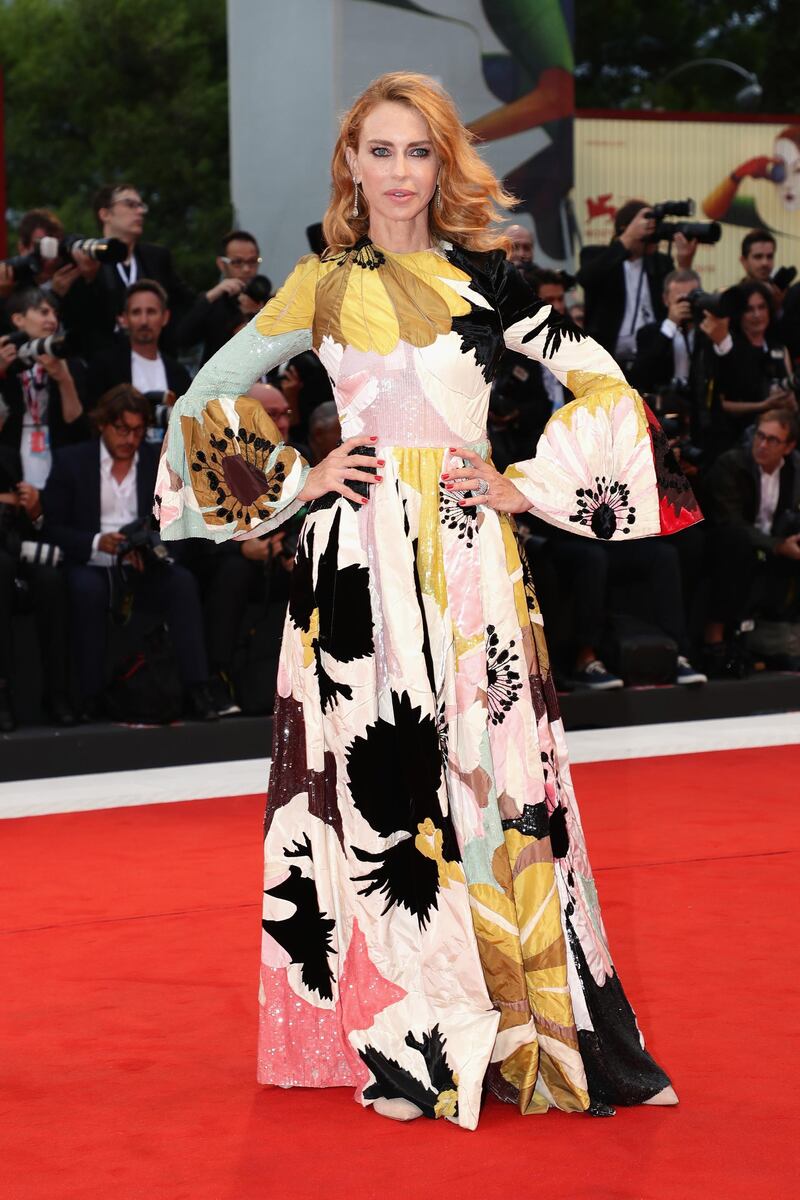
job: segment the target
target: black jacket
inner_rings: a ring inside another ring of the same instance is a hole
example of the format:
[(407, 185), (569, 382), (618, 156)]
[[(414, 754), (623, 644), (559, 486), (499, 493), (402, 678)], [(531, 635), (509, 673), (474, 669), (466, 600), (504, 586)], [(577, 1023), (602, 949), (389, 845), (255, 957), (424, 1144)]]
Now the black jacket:
[[(71, 424), (64, 421), (58, 384), (49, 378), (48, 389), (47, 423), (51, 450), (85, 440), (90, 436), (90, 429), (84, 414)], [(25, 406), (22, 384), (18, 373), (12, 371), (0, 380), (0, 394), (10, 409), (9, 415), (0, 433), (0, 444), (20, 450)], [(85, 410), (87, 406), (87, 378), (85, 366), (79, 359), (69, 359), (68, 364), (78, 395)]]
[[(90, 442), (62, 449), (54, 455), (53, 467), (42, 495), (44, 518), (44, 539), (61, 547), (69, 564), (85, 564), (91, 556), (93, 541), (101, 526), (100, 441), (96, 438)], [(137, 468), (137, 504), (139, 518), (151, 514), (160, 447), (144, 442), (140, 447)]]
[(218, 349), (228, 341), (236, 330), (249, 319), (242, 314), (237, 298), (225, 294), (210, 303), (204, 292), (197, 298), (192, 306), (175, 325), (174, 336), (176, 343), (182, 350), (203, 342), (202, 363), (206, 362)]
[[(94, 356), (90, 362), (88, 376), (88, 406), (93, 409), (102, 395), (108, 390), (118, 384), (131, 382), (131, 350), (129, 340), (124, 337), (118, 337), (110, 347)], [(188, 371), (181, 363), (162, 351), (161, 355), (164, 363), (168, 388), (179, 397), (185, 393), (191, 381)]]
[(782, 526), (789, 511), (800, 512), (800, 454), (796, 451), (786, 457), (780, 471), (780, 484), (779, 495), (770, 533), (763, 533), (755, 524), (760, 504), (760, 471), (749, 448), (737, 447), (722, 454), (710, 470), (707, 478), (706, 513), (712, 524), (738, 528), (745, 531), (753, 548), (773, 553), (783, 537)]
[[(630, 255), (620, 240), (616, 239), (606, 246), (590, 246), (582, 248), (577, 279), (584, 290), (586, 320), (584, 329), (613, 355), (625, 312), (625, 276), (624, 263)], [(644, 268), (653, 313), (658, 323), (667, 315), (663, 300), (663, 284), (666, 277), (675, 267), (669, 255), (657, 251), (644, 256)]]
[[(113, 340), (118, 316), (123, 308), (126, 286), (115, 265), (103, 263), (91, 284), (79, 278), (70, 288), (61, 304), (61, 315), (64, 326), (74, 339), (85, 358), (109, 345)], [(167, 292), (171, 317), (164, 339), (165, 345), (170, 345), (173, 330), (177, 322), (194, 301), (194, 293), (175, 271), (170, 251), (165, 247), (140, 241), (134, 251), (137, 267), (137, 279), (151, 279), (160, 283)]]

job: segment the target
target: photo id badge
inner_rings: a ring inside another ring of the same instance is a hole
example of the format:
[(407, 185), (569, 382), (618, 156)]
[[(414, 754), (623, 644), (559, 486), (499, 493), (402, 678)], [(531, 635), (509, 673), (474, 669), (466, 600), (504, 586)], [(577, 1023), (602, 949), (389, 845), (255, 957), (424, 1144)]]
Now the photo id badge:
[(30, 453), (34, 455), (41, 455), (49, 452), (49, 429), (42, 427), (33, 427), (30, 432), (30, 441), (29, 443)]

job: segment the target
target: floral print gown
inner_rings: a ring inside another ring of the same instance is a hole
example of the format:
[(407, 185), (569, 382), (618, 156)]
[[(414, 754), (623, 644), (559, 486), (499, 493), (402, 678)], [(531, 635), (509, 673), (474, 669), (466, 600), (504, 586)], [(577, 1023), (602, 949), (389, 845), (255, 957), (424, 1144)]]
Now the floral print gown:
[(173, 410), (155, 496), (163, 537), (247, 538), (268, 531), (295, 512), (308, 467), (255, 402), (242, 395), (265, 370), (313, 346), (333, 384), (344, 438), (376, 436), (383, 477), (364, 506), (332, 493), (310, 503), (300, 537), (278, 671), (271, 775), (266, 815), (258, 1077), (263, 1083), (311, 1087), (350, 1085), (363, 1106), (380, 1097), (409, 1099), (427, 1115), (475, 1128), (484, 1086), (525, 1113), (643, 1102), (670, 1082), (646, 1050), (609, 951), (575, 798), (539, 608), (511, 519), (486, 507), (463, 509), (441, 483), (442, 472), (462, 464), (461, 446), (489, 457), (486, 424), (492, 371), (506, 346), (545, 364), (577, 397), (552, 417), (533, 458), (507, 469), (539, 518), (588, 537), (618, 540), (676, 530), (700, 519), (696, 505), (654, 419), (606, 352), (534, 296), (500, 252), (476, 253), (446, 244), (422, 253), (394, 254), (366, 240), (328, 261), (306, 256), (262, 312), (208, 363)]

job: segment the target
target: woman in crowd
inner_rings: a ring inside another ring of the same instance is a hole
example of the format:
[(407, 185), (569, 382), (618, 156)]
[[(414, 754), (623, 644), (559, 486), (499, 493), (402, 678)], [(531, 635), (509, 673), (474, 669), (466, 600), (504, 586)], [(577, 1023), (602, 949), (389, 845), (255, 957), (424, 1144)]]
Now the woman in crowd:
[[(527, 511), (586, 536), (621, 540), (678, 529), (700, 519), (693, 498), (666, 450), (662, 434), (609, 355), (533, 293), (506, 260), (505, 240), (492, 223), (511, 199), (477, 155), (449, 97), (427, 77), (397, 73), (375, 80), (344, 118), (333, 158), (333, 195), (323, 224), (328, 252), (305, 257), (256, 319), (205, 366), (173, 413), (156, 490), (163, 537), (253, 538), (305, 506), (278, 674), (272, 767), (266, 823), (259, 1079), (283, 1086), (354, 1086), (360, 1103), (392, 1118), (441, 1117), (474, 1129), (484, 1086), (525, 1113), (559, 1109), (610, 1116), (614, 1104), (677, 1103), (670, 1081), (646, 1050), (610, 956), (573, 790), (538, 604), (508, 514)], [(505, 346), (544, 363), (577, 398), (552, 417), (534, 458), (497, 473), (489, 459), (486, 420), (492, 374)], [(310, 469), (244, 392), (269, 367), (313, 347), (334, 384), (344, 441)]]
[(770, 289), (766, 284), (749, 280), (736, 288), (739, 314), (733, 330), (733, 346), (730, 353), (717, 359), (717, 382), (715, 402), (717, 406), (716, 435), (715, 442), (719, 453), (740, 443), (747, 429), (755, 424), (759, 414), (769, 409), (783, 407), (796, 410), (797, 402), (791, 384), (793, 369), (788, 351), (773, 328), (773, 301)]

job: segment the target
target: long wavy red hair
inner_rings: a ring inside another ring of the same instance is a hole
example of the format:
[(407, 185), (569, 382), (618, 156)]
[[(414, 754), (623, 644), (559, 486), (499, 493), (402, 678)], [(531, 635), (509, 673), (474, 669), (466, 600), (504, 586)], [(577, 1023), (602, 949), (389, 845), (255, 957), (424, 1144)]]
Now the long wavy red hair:
[(347, 148), (357, 152), (362, 124), (366, 116), (376, 105), (387, 101), (405, 104), (419, 112), (427, 124), (432, 142), (440, 162), (439, 185), (440, 200), (429, 205), (429, 225), (432, 236), (474, 250), (509, 249), (510, 241), (495, 225), (516, 202), (516, 198), (507, 192), (473, 147), (474, 137), (462, 124), (452, 99), (432, 78), (421, 74), (393, 72), (381, 76), (372, 82), (343, 117), (332, 161), (332, 196), (323, 220), (323, 233), (328, 247), (334, 252), (351, 246), (368, 233), (369, 215), (367, 200), (359, 189), (359, 215), (353, 218), (353, 179), (344, 154)]

